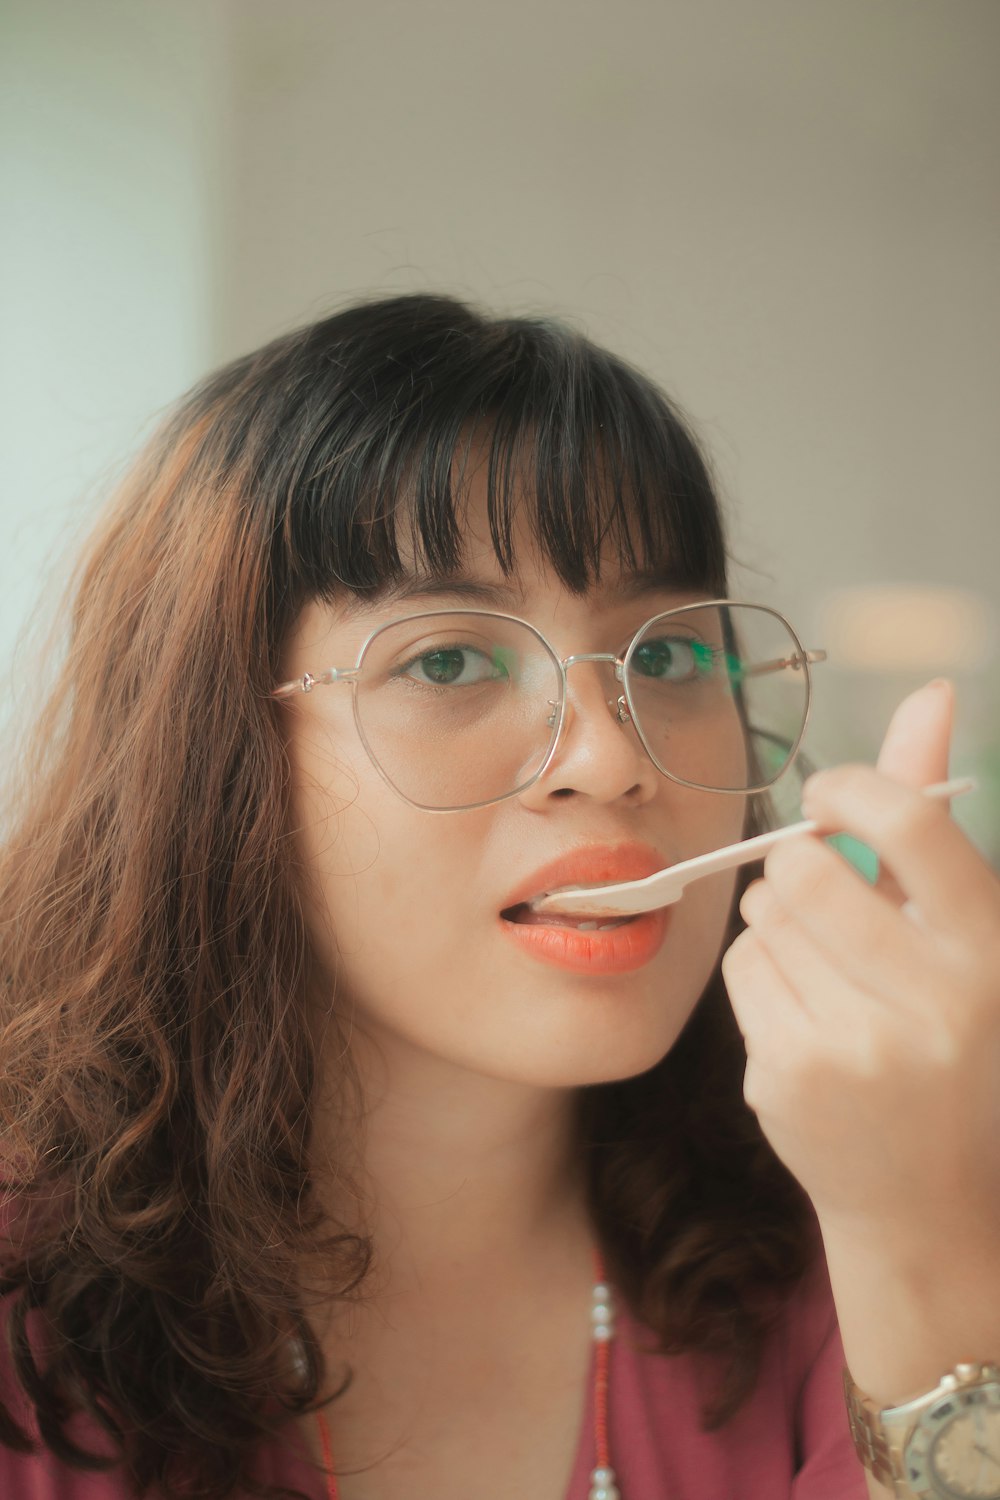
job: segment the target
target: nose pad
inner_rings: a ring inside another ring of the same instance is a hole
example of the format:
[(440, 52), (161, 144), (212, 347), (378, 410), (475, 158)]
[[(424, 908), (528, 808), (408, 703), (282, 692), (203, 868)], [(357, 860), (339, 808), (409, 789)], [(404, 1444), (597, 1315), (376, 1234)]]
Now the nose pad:
[[(633, 722), (624, 695), (619, 695), (617, 699), (611, 698), (607, 700), (609, 707), (614, 710), (617, 721), (622, 725)], [(558, 703), (553, 700), (546, 700), (551, 711), (546, 721), (548, 728), (554, 728), (558, 712)]]
[(652, 797), (659, 782), (654, 765), (641, 744), (619, 673), (611, 680), (601, 680), (600, 670), (614, 665), (614, 658), (599, 656), (572, 659), (569, 664), (588, 667), (568, 683), (565, 699), (543, 699), (550, 733), (560, 726), (559, 742), (550, 743), (544, 770), (520, 795), (527, 804), (540, 808), (551, 804), (550, 799), (576, 792), (605, 804), (626, 796), (635, 805)]

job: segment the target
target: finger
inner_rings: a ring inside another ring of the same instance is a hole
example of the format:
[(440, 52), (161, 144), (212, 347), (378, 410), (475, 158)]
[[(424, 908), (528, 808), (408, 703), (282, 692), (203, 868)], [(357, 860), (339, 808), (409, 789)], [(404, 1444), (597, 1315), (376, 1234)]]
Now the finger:
[(948, 780), (949, 758), (955, 706), (953, 685), (946, 679), (937, 679), (904, 698), (892, 715), (877, 759), (877, 770), (902, 785), (917, 788)]
[(814, 1054), (814, 1027), (798, 1000), (751, 929), (744, 930), (724, 956), (722, 967), (730, 1002), (743, 1037), (747, 1060), (743, 1084), (744, 1099), (763, 1124), (780, 1108), (780, 1099), (787, 1078), (794, 1070), (796, 1059)]
[(778, 900), (766, 878), (752, 882), (740, 899), (740, 912), (776, 970), (810, 1018), (820, 1021), (843, 1010), (844, 995), (851, 983), (842, 972), (838, 973), (829, 959)]
[(875, 889), (898, 910), (902, 908), (908, 904), (908, 898), (891, 872), (886, 868), (880, 866), (877, 878), (875, 882)]
[[(937, 679), (908, 696), (898, 705), (891, 718), (877, 760), (877, 769), (902, 785), (918, 788), (948, 780), (950, 747), (954, 724), (955, 696), (952, 683), (946, 679)], [(907, 897), (890, 871), (880, 866), (875, 883), (876, 888), (897, 906), (905, 905)]]
[(941, 931), (962, 933), (975, 940), (991, 938), (1000, 919), (1000, 883), (983, 857), (950, 818), (947, 807), (893, 781), (869, 765), (847, 765), (820, 772), (805, 783), (802, 796), (803, 812), (818, 823), (821, 831), (846, 831), (871, 846), (896, 880), (907, 900), (916, 904), (924, 923)]
[(731, 1005), (748, 1052), (762, 1063), (772, 1061), (776, 1067), (787, 1056), (795, 1038), (803, 1035), (810, 1023), (798, 997), (783, 978), (753, 931), (747, 927), (724, 954), (721, 967)]
[(879, 891), (897, 907), (901, 907), (907, 898), (890, 872), (881, 865), (875, 852), (860, 841), (845, 833), (828, 836), (824, 841), (828, 847), (835, 849), (850, 866), (862, 874), (867, 883)]
[[(906, 698), (894, 712), (884, 738), (878, 761), (878, 769), (901, 784), (919, 787), (947, 778), (948, 756), (954, 708), (954, 696), (949, 682), (941, 678)], [(896, 906), (903, 907), (907, 898), (892, 873), (880, 864), (874, 851), (845, 834), (834, 835), (829, 841), (850, 862), (863, 872), (871, 884)]]
[(867, 1002), (898, 1002), (901, 994), (911, 999), (926, 982), (927, 961), (922, 940), (892, 903), (864, 882), (843, 860), (817, 839), (801, 839), (774, 849), (765, 862), (765, 878), (748, 887), (741, 901), (741, 911), (788, 982), (795, 988), (807, 1010), (818, 1017), (835, 1014), (847, 1025), (846, 1009), (852, 992), (863, 995)]

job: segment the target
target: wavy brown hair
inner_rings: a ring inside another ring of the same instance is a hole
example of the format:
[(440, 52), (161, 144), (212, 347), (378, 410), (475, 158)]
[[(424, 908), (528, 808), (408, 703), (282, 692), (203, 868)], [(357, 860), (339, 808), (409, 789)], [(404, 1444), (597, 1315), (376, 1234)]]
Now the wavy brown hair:
[[(513, 572), (512, 516), (528, 505), (542, 550), (568, 589), (586, 590), (607, 554), (725, 596), (726, 560), (720, 511), (706, 465), (678, 412), (647, 379), (571, 330), (539, 319), (491, 319), (450, 298), (422, 296), (359, 305), (280, 338), (209, 376), (174, 407), (124, 479), (74, 584), (69, 655), (30, 745), (0, 864), (0, 1150), (11, 1198), (0, 1285), (12, 1371), (48, 1447), (70, 1466), (108, 1466), (72, 1441), (66, 1424), (80, 1410), (96, 1422), (138, 1494), (204, 1498), (289, 1494), (258, 1481), (253, 1458), (289, 1421), (333, 1396), (308, 1311), (318, 1299), (362, 1294), (373, 1247), (320, 1212), (309, 1149), (319, 1053), (310, 1018), (311, 960), (289, 814), (289, 767), (274, 688), (283, 641), (308, 600), (374, 596), (401, 577), (404, 538), (424, 567), (444, 576), (462, 567), (462, 457), (471, 430), (488, 437), (490, 530), (502, 569)], [(806, 1195), (774, 1154), (742, 1096), (745, 1055), (718, 966), (675, 1047), (642, 1077), (579, 1090), (577, 1118), (594, 1222), (616, 1284), (667, 1351), (720, 1355), (722, 1376), (702, 1415), (707, 1429), (723, 1425), (752, 1391), (767, 1331), (816, 1252), (815, 1221)], [(0, 1441), (26, 1451), (32, 1437), (0, 1405)], [(344, 1108), (360, 1102), (344, 1049)], [(748, 832), (766, 826), (766, 798), (756, 798)], [(734, 903), (729, 941), (742, 926)]]

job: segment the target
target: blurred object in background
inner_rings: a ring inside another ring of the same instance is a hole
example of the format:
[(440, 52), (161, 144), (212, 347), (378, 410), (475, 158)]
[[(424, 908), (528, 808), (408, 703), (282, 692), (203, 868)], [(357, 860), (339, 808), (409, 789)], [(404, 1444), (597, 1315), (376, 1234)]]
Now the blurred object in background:
[(842, 588), (826, 596), (820, 607), (819, 628), (831, 657), (841, 668), (872, 672), (904, 672), (954, 674), (977, 673), (990, 665), (996, 652), (996, 612), (986, 601), (969, 591), (960, 589), (887, 583), (882, 585)]
[(889, 718), (900, 699), (937, 675), (951, 678), (956, 688), (956, 716), (952, 758), (953, 774), (973, 774), (980, 784), (976, 794), (953, 806), (953, 816), (991, 862), (1000, 867), (1000, 696), (997, 691), (998, 610), (990, 601), (968, 589), (888, 583), (834, 589), (817, 601), (815, 643), (828, 650), (809, 734), (809, 752), (821, 765), (847, 760), (874, 762)]
[[(873, 758), (895, 703), (927, 677), (946, 672), (957, 684), (955, 769), (976, 771), (984, 789), (954, 808), (973, 836), (1000, 862), (1000, 677), (964, 604), (944, 607), (942, 590), (998, 602), (997, 410), (1000, 405), (1000, 88), (1000, 0), (672, 0), (667, 4), (509, 0), (500, 8), (449, 0), (328, 4), (328, 0), (0, 0), (0, 297), (0, 733), (16, 686), (28, 711), (59, 661), (18, 637), (40, 593), (46, 610), (114, 480), (170, 401), (217, 364), (357, 299), (424, 289), (454, 292), (496, 310), (560, 315), (653, 375), (680, 404), (710, 454), (729, 521), (734, 594), (778, 608), (808, 646), (825, 647), (806, 746), (818, 762)], [(935, 591), (934, 656), (900, 655), (921, 638), (885, 601), (894, 589)]]

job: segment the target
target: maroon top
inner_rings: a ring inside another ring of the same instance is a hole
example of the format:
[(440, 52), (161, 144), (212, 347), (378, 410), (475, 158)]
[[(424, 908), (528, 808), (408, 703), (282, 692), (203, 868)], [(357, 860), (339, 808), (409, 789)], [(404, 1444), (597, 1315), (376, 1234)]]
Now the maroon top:
[[(849, 1500), (867, 1500), (867, 1485), (850, 1437), (842, 1388), (844, 1357), (825, 1263), (822, 1258), (788, 1303), (784, 1317), (766, 1346), (758, 1383), (752, 1396), (720, 1431), (705, 1434), (699, 1429), (698, 1376), (690, 1356), (666, 1357), (649, 1351), (653, 1336), (619, 1307), (609, 1370), (609, 1451), (623, 1500)], [(0, 1446), (0, 1500), (133, 1500), (120, 1472), (91, 1475), (62, 1466), (48, 1450), (25, 1456)], [(296, 1486), (316, 1500), (328, 1500), (325, 1478), (308, 1462), (300, 1433), (289, 1434), (289, 1447), (264, 1450), (259, 1463), (259, 1477)], [(590, 1471), (595, 1462), (591, 1380), (576, 1455), (563, 1500), (587, 1500)], [(8, 1356), (0, 1356), (0, 1388), (6, 1401), (12, 1393)], [(73, 1435), (84, 1439), (91, 1434), (81, 1418)], [(15, 1397), (15, 1413), (24, 1416), (27, 1404)], [(103, 1451), (100, 1440), (90, 1439), (95, 1451)]]

